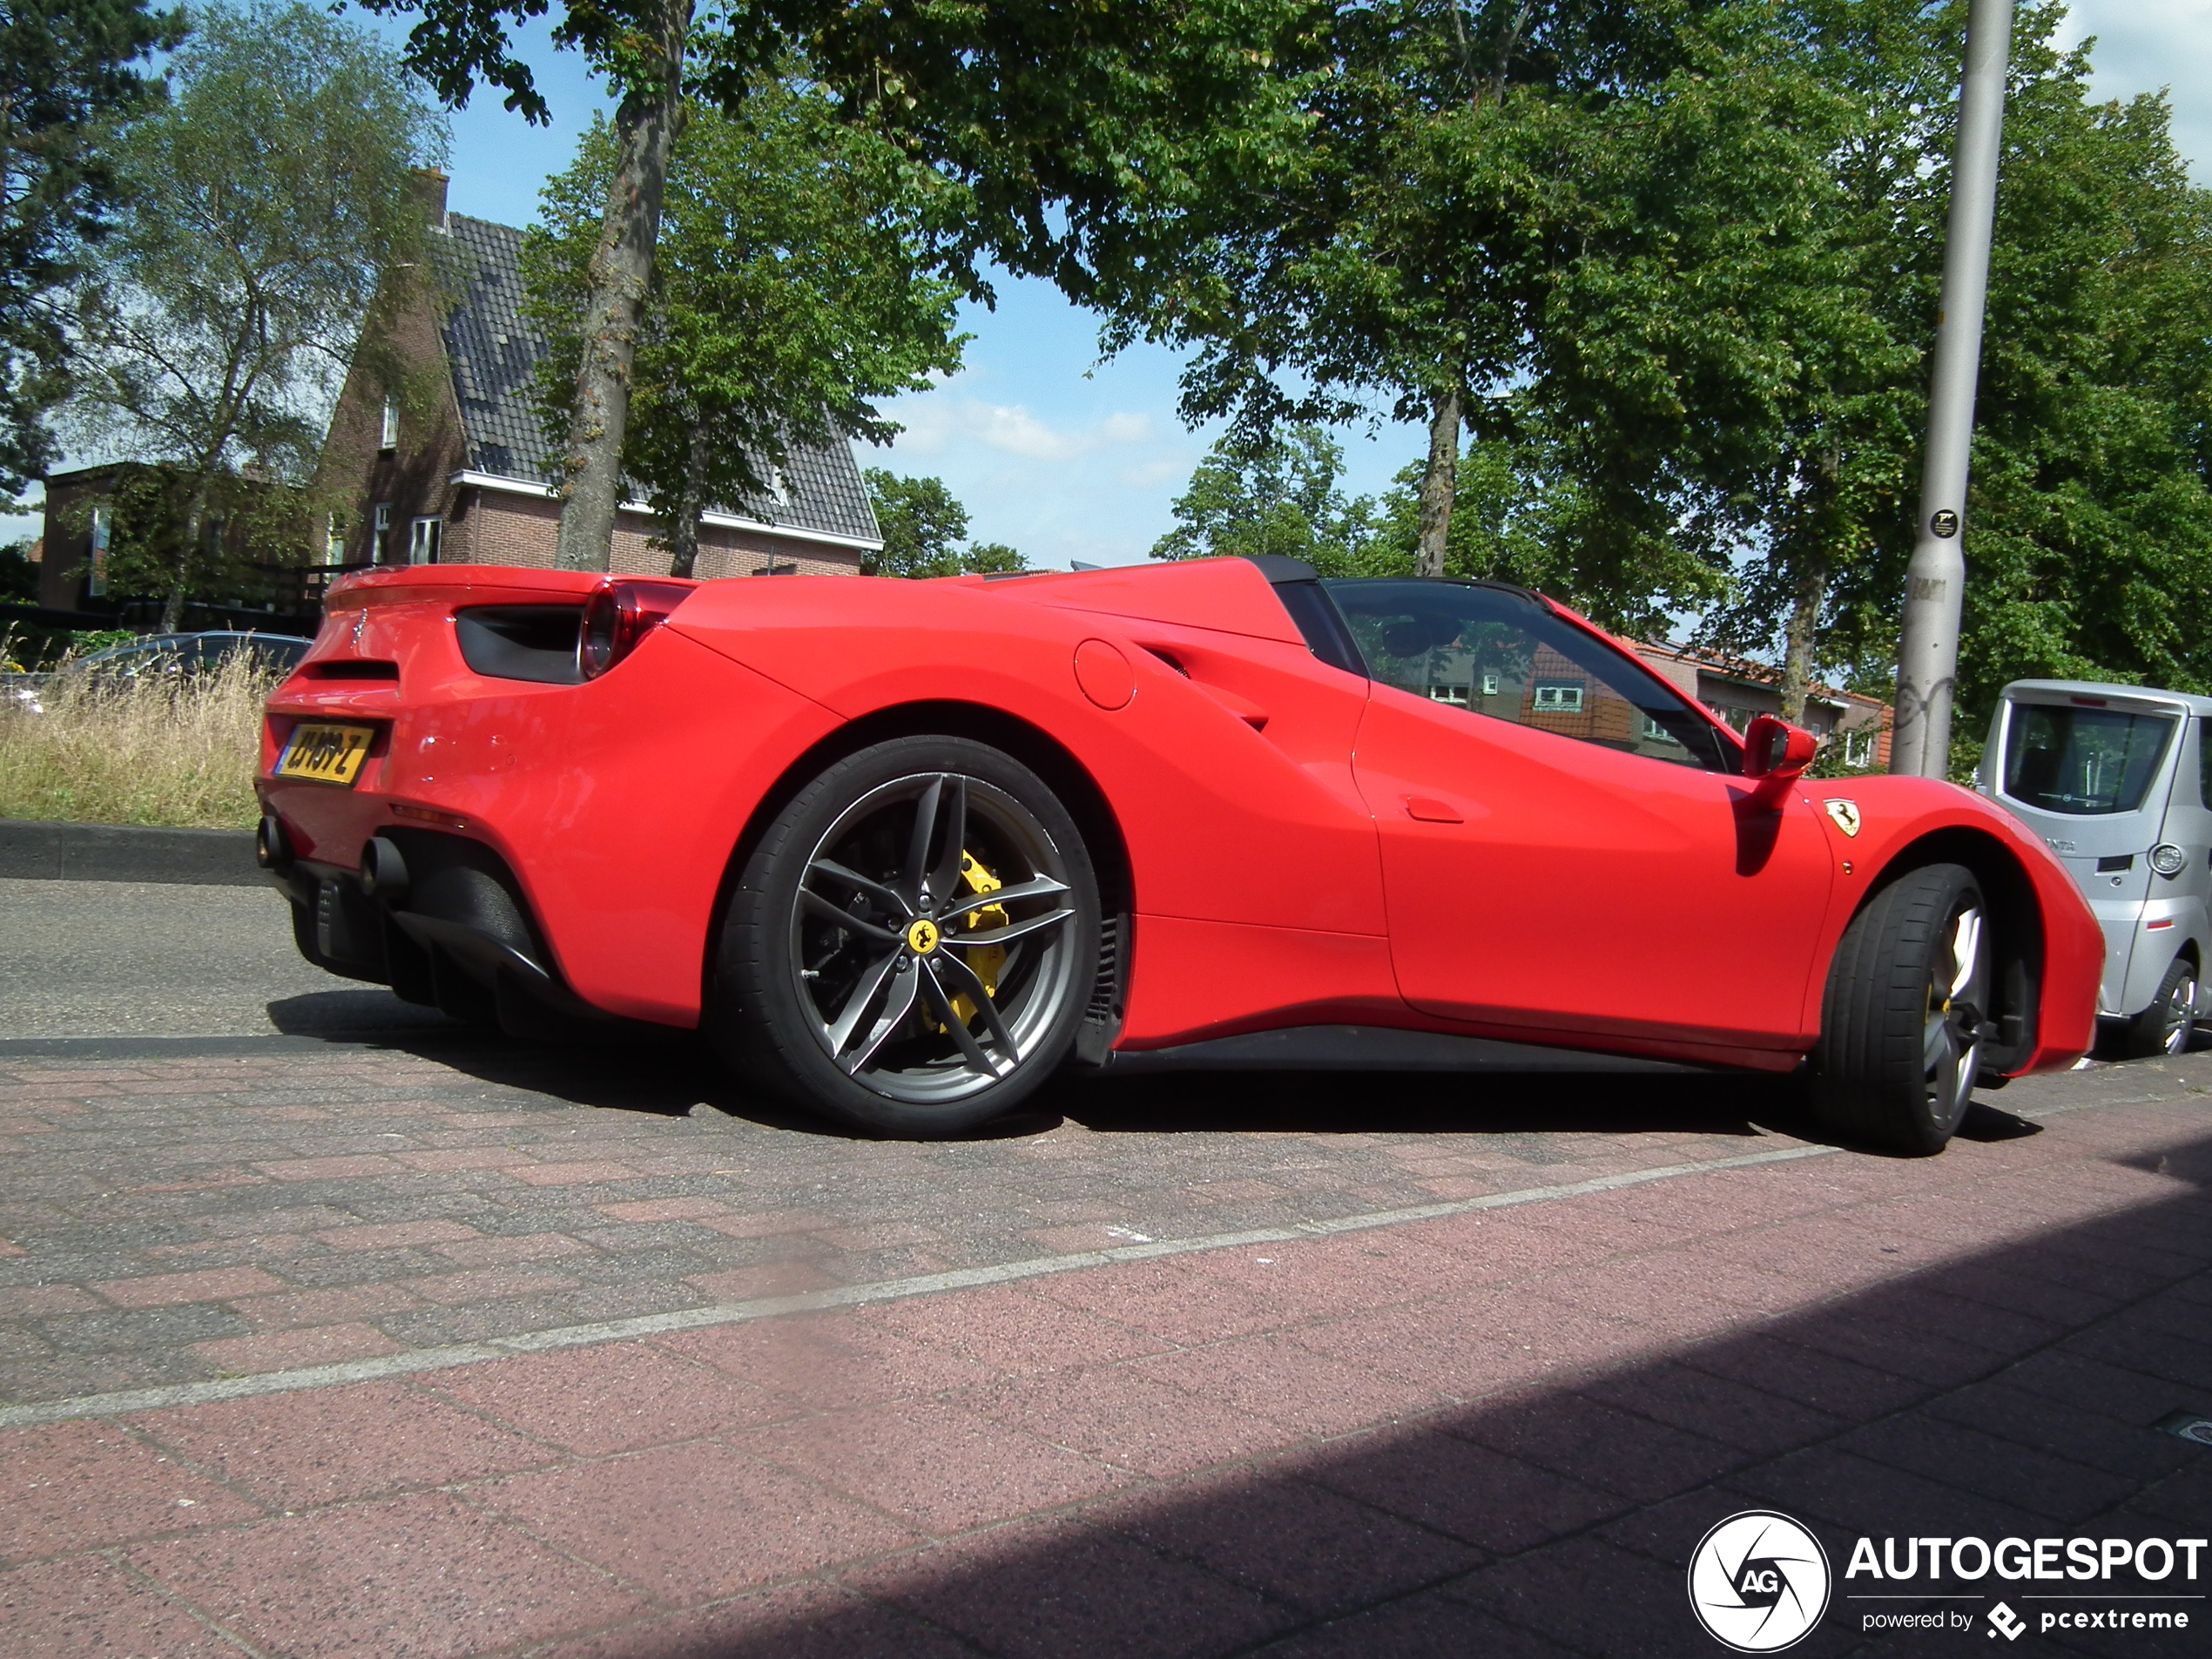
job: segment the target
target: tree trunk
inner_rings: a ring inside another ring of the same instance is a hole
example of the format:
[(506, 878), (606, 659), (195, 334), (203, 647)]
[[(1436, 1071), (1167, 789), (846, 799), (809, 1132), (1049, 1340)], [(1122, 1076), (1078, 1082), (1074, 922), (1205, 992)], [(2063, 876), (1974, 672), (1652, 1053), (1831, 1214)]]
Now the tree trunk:
[(1790, 617), (1786, 626), (1781, 689), (1781, 718), (1795, 725), (1802, 725), (1812, 675), (1814, 643), (1820, 613), (1824, 601), (1828, 571), (1827, 561), (1816, 556), (1809, 557), (1799, 570)]
[(185, 533), (170, 589), (165, 599), (159, 631), (172, 634), (180, 630), (183, 609), (199, 556), (211, 492), (207, 469), (202, 468), (187, 506)]
[(699, 516), (705, 507), (705, 482), (709, 456), (706, 434), (703, 424), (694, 424), (691, 437), (684, 486), (669, 523), (667, 538), (671, 556), (671, 576), (691, 579), (695, 574)]
[(1448, 529), (1455, 497), (1462, 406), (1457, 387), (1437, 396), (1433, 407), (1428, 459), (1420, 496), (1416, 575), (1423, 577), (1444, 576)]
[(561, 570), (604, 570), (610, 569), (612, 536), (624, 492), (622, 455), (640, 320), (652, 273), (654, 252), (672, 146), (683, 123), (682, 77), (685, 46), (691, 15), (691, 0), (664, 0), (655, 17), (661, 71), (652, 81), (628, 91), (617, 113), (617, 161), (597, 246), (590, 265), (583, 332), (583, 347), (570, 417), (556, 563)]

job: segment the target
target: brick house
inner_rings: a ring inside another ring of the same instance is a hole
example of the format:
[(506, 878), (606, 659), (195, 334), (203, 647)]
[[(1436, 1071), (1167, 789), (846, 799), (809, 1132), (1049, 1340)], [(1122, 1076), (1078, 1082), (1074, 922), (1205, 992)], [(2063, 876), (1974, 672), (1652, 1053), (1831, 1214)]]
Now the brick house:
[[(1647, 665), (1685, 694), (1698, 700), (1740, 733), (1759, 713), (1780, 714), (1780, 671), (1776, 668), (1710, 650), (1664, 644), (1638, 644), (1635, 648)], [(1893, 718), (1892, 705), (1879, 699), (1816, 683), (1809, 689), (1804, 725), (1824, 741), (1833, 735), (1842, 738), (1844, 764), (1854, 768), (1888, 769)]]
[[(327, 559), (330, 566), (445, 563), (549, 566), (553, 563), (560, 506), (553, 492), (557, 470), (533, 406), (534, 373), (545, 346), (522, 315), (521, 230), (446, 212), (444, 177), (425, 175), (435, 226), (449, 241), (458, 292), (442, 306), (426, 295), (399, 311), (390, 342), (401, 385), (384, 384), (387, 369), (356, 361), (333, 415), (318, 478), (324, 499), (351, 503), (329, 515)], [(769, 496), (703, 514), (695, 573), (703, 579), (765, 574), (853, 574), (882, 542), (849, 443), (793, 451)], [(646, 544), (657, 526), (642, 502), (621, 508), (612, 549), (613, 570), (626, 574), (666, 574), (670, 554)]]
[[(158, 597), (122, 598), (110, 590), (109, 546), (184, 523), (187, 484), (172, 469), (140, 462), (118, 462), (52, 473), (44, 481), (44, 523), (37, 563), (39, 607), (91, 624), (148, 625), (161, 609)], [(222, 601), (193, 600), (185, 606), (189, 626), (287, 626), (314, 612), (320, 599), (299, 567), (301, 511), (296, 493), (252, 476), (227, 481), (212, 505), (213, 529), (229, 587)]]

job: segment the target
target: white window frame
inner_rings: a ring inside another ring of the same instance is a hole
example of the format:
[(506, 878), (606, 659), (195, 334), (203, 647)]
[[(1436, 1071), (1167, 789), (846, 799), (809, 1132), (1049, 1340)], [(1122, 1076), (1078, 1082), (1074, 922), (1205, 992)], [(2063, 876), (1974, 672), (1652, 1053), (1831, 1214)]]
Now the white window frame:
[(391, 529), (392, 502), (377, 502), (373, 509), (370, 552), (371, 563), (381, 565), (386, 562)]
[(96, 505), (91, 509), (86, 590), (88, 597), (105, 597), (108, 590), (108, 557), (111, 542), (112, 516), (111, 509), (104, 505)]
[(400, 421), (399, 403), (395, 396), (388, 394), (383, 401), (380, 450), (388, 452), (395, 450), (398, 445)]
[(1581, 685), (1540, 684), (1533, 688), (1531, 711), (1539, 714), (1578, 714), (1583, 711), (1586, 688)]
[(442, 516), (417, 516), (411, 522), (408, 561), (410, 565), (436, 564), (439, 561), (442, 542)]

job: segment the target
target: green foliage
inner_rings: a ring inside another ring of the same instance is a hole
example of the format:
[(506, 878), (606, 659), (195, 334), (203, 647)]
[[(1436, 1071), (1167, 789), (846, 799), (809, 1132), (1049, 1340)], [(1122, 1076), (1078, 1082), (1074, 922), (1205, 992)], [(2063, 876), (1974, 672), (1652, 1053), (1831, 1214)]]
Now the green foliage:
[(0, 498), (11, 497), (50, 464), (56, 451), (44, 418), (67, 388), (67, 328), (62, 292), (81, 271), (114, 206), (115, 182), (97, 143), (101, 125), (128, 115), (159, 97), (161, 87), (134, 68), (152, 52), (174, 47), (184, 32), (183, 11), (151, 12), (145, 0), (12, 0), (0, 13)]
[(25, 544), (18, 542), (0, 546), (0, 600), (36, 604), (39, 582), (39, 567), (31, 562)]
[[(105, 563), (106, 593), (115, 598), (165, 597), (177, 589), (179, 570), (185, 571), (185, 597), (256, 604), (273, 597), (271, 566), (294, 562), (307, 538), (306, 507), (300, 491), (272, 481), (220, 470), (208, 476), (173, 465), (144, 464), (118, 467), (104, 493), (78, 498), (62, 516), (64, 528), (74, 536), (84, 536), (96, 506), (107, 514), (109, 544)], [(72, 583), (84, 573), (81, 569), (68, 573)]]
[[(792, 447), (848, 435), (886, 442), (898, 429), (877, 413), (875, 399), (927, 387), (931, 374), (956, 368), (963, 337), (954, 329), (957, 289), (923, 273), (924, 247), (957, 203), (954, 193), (880, 138), (843, 125), (823, 94), (795, 78), (763, 77), (734, 117), (695, 107), (675, 147), (631, 392), (624, 467), (671, 527), (718, 502), (772, 516), (771, 481)], [(551, 442), (565, 442), (583, 345), (578, 325), (617, 155), (614, 132), (603, 119), (586, 133), (576, 163), (546, 186), (543, 219), (525, 240), (526, 311), (550, 342), (539, 378), (541, 418)]]
[(884, 543), (883, 551), (864, 565), (864, 574), (913, 578), (931, 578), (968, 573), (1018, 571), (1028, 568), (1021, 553), (1001, 543), (957, 544), (967, 536), (969, 515), (941, 479), (932, 477), (905, 478), (881, 469), (865, 469), (863, 477)]
[(78, 319), (84, 367), (70, 415), (84, 445), (172, 466), (192, 482), (166, 590), (172, 618), (185, 596), (206, 589), (199, 566), (216, 494), (246, 476), (304, 482), (319, 454), (323, 418), (374, 311), (396, 302), (427, 232), (411, 170), (443, 156), (444, 130), (395, 58), (365, 32), (295, 0), (267, 0), (248, 10), (211, 8), (196, 15), (197, 32), (173, 63), (171, 99), (121, 127), (109, 151), (129, 206), (80, 297)]
[[(2002, 683), (2024, 676), (2141, 680), (2192, 691), (2212, 685), (2212, 194), (2188, 185), (2157, 97), (2099, 105), (2088, 97), (2087, 55), (2056, 50), (2060, 6), (2025, 7), (2014, 37), (1965, 542), (1968, 567), (1959, 705), (1961, 737), (1984, 720)], [(1914, 526), (1948, 193), (1963, 4), (1926, 10), (1910, 0), (1800, 0), (1812, 24), (1804, 70), (1842, 97), (1841, 140), (1804, 187), (1805, 225), (1791, 259), (1768, 260), (1752, 326), (1790, 350), (1737, 421), (1734, 472), (1750, 555), (1710, 631), (1726, 644), (1758, 650), (1785, 627), (1802, 594), (1817, 601), (1807, 654), (1817, 664), (1863, 665), (1858, 678), (1887, 678)]]
[(1166, 559), (1275, 554), (1302, 559), (1331, 575), (1365, 573), (1376, 538), (1372, 502), (1365, 496), (1347, 502), (1342, 491), (1343, 450), (1323, 429), (1299, 425), (1257, 443), (1238, 442), (1233, 435), (1217, 443), (1196, 469), (1188, 489), (1172, 506), (1179, 527), (1156, 542), (1150, 556)]

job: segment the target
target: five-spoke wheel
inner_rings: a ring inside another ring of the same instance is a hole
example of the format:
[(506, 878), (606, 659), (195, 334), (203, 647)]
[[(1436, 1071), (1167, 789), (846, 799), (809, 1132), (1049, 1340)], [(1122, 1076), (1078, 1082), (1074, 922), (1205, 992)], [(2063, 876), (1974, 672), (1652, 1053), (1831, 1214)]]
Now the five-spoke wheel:
[(924, 1136), (958, 1133), (1013, 1107), (1065, 1056), (1088, 1001), (1097, 962), (1098, 903), (1092, 869), (1076, 826), (1050, 789), (1008, 755), (966, 739), (914, 737), (878, 745), (839, 762), (792, 800), (761, 840), (725, 914), (714, 1029), (741, 1068), (790, 1096), (870, 1132)]

